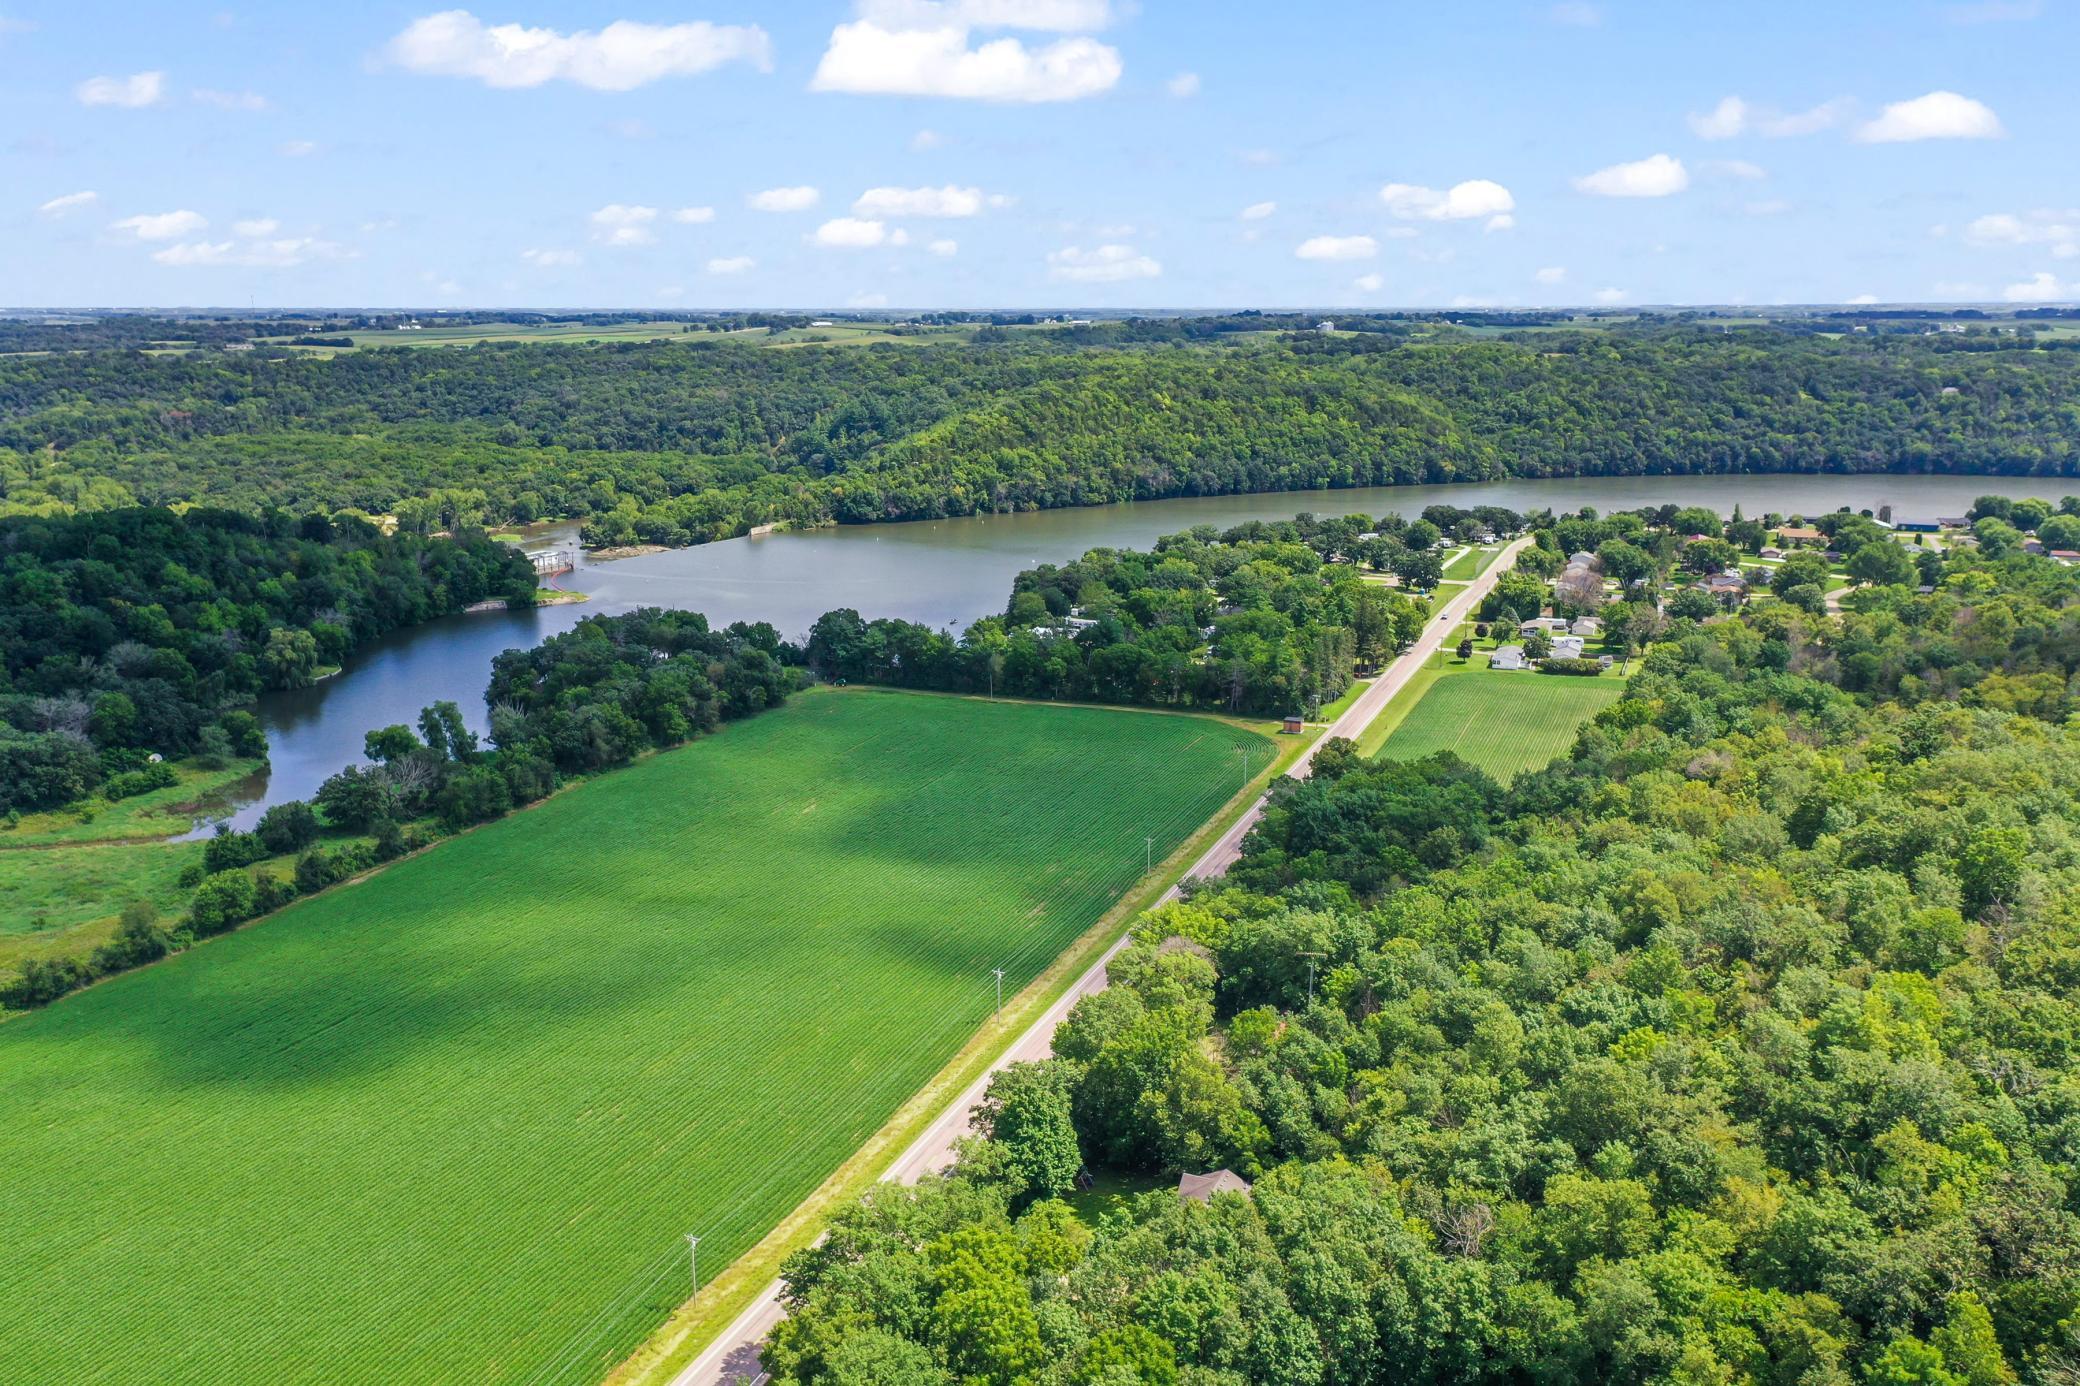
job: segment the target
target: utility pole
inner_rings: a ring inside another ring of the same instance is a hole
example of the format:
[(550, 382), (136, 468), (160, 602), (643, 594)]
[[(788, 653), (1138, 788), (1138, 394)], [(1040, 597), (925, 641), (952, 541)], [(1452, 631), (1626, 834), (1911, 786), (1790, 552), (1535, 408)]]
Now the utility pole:
[(694, 1296), (697, 1296), (699, 1286), (698, 1275), (697, 1248), (699, 1239), (697, 1235), (689, 1233), (685, 1235), (689, 1244), (690, 1268)]
[(992, 970), (995, 979), (996, 993), (996, 1012), (1001, 1014), (1002, 1002), (1002, 990), (1005, 973), (1003, 968), (996, 968)]
[(1309, 976), (1308, 983), (1308, 1005), (1311, 1010), (1314, 997), (1316, 967), (1317, 961), (1325, 957), (1325, 953), (1317, 952), (1303, 952), (1297, 955), (1308, 959)]

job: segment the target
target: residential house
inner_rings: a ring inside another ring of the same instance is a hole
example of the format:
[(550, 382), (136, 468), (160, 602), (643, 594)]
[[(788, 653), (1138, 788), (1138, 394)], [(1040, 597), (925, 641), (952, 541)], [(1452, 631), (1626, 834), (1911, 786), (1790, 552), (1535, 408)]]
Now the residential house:
[(1584, 641), (1582, 637), (1574, 635), (1560, 635), (1553, 640), (1553, 655), (1559, 658), (1578, 659), (1584, 656)]
[(1519, 645), (1502, 645), (1490, 654), (1489, 666), (1490, 670), (1525, 670), (1528, 666), (1523, 647)]
[(1786, 545), (1809, 546), (1825, 543), (1826, 536), (1815, 527), (1785, 526), (1778, 529), (1777, 536), (1780, 542)]

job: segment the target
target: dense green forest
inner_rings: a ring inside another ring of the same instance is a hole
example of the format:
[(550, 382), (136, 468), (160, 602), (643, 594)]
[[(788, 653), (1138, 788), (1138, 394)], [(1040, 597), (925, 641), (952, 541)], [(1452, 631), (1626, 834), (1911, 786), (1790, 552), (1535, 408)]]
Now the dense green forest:
[(611, 345), (491, 344), (456, 350), (359, 350), (327, 358), (274, 349), (158, 355), (108, 349), (0, 358), (0, 510), (41, 512), (192, 501), (235, 507), (395, 514), (411, 531), (583, 515), (594, 542), (698, 543), (766, 523), (866, 522), (1183, 495), (1532, 475), (1801, 471), (2080, 473), (2080, 355), (2022, 336), (1821, 335), (1784, 328), (1713, 330), (1704, 324), (1466, 332), (1444, 323), (1384, 323), (1352, 336), (1235, 331), (1227, 318), (1198, 333), (1191, 322), (1107, 325), (1043, 334), (987, 329), (971, 344), (775, 351), (697, 331), (676, 340)]
[(1357, 515), (1238, 526), (1222, 532), (1209, 525), (1160, 539), (1151, 551), (1095, 550), (1066, 565), (1045, 564), (1017, 575), (1006, 614), (978, 621), (959, 637), (900, 619), (863, 620), (851, 609), (828, 612), (811, 629), (802, 657), (823, 678), (972, 693), (1197, 708), (1273, 716), (1314, 711), (1348, 688), (1357, 669), (1377, 665), (1415, 640), (1430, 609), (1420, 598), (1365, 579), (1365, 565), (1399, 569), (1425, 591), (1438, 580), (1437, 525), (1391, 517), (1375, 532), (1369, 517)]
[(408, 535), (387, 537), (365, 521), (212, 510), (125, 509), (65, 517), (0, 519), (0, 814), (53, 807), (81, 798), (114, 777), (143, 772), (152, 757), (265, 755), (265, 742), (253, 717), (239, 708), (264, 689), (301, 687), (367, 640), (486, 599), (532, 602), (534, 569), (515, 549), (470, 532), (441, 542)]
[[(1779, 601), (1666, 625), (1617, 703), (1584, 728), (1571, 755), (1505, 789), (1452, 758), (1369, 762), (1332, 743), (1309, 781), (1283, 784), (1232, 876), (1144, 916), (1103, 991), (1077, 1003), (1045, 1063), (1016, 1065), (994, 1082), (976, 1141), (951, 1177), (873, 1191), (786, 1268), (789, 1317), (765, 1358), (779, 1382), (1341, 1386), (1372, 1381), (2063, 1383), (2080, 1371), (2080, 999), (2080, 750), (2070, 729), (2080, 663), (2080, 572), (2038, 557), (1947, 554), (1931, 592), (1873, 583), (1832, 616)], [(1138, 1178), (1230, 1167), (1255, 1190), (1185, 1203), (1170, 1186), (1080, 1216), (1066, 1199), (1083, 1162)]]

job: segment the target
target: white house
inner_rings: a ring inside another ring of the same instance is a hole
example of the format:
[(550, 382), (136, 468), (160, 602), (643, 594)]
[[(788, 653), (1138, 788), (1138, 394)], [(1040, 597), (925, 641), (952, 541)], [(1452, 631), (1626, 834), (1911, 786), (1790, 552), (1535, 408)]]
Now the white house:
[(1517, 645), (1505, 645), (1497, 648), (1490, 656), (1489, 668), (1493, 670), (1523, 670), (1528, 667), (1523, 648)]
[(1335, 330), (1335, 325), (1333, 321), (1327, 320), (1322, 320), (1316, 326), (1316, 332), (1324, 334), (1332, 334)]
[(1583, 657), (1584, 643), (1582, 637), (1574, 635), (1561, 635), (1553, 639), (1553, 656), (1561, 658), (1577, 659)]
[(1592, 638), (1600, 637), (1602, 630), (1600, 619), (1590, 616), (1582, 616), (1573, 621), (1568, 628), (1570, 634), (1577, 637)]

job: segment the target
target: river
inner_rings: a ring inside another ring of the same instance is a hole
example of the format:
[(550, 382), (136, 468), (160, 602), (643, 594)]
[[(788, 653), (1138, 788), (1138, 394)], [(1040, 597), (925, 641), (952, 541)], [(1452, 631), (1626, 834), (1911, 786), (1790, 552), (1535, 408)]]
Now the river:
[[(603, 563), (585, 559), (553, 584), (589, 594), (585, 603), (448, 617), (398, 633), (359, 652), (339, 674), (308, 689), (267, 695), (257, 707), (271, 743), (271, 772), (228, 810), (225, 820), (246, 828), (268, 804), (309, 796), (323, 779), (357, 757), (367, 729), (416, 719), (419, 708), (438, 699), (455, 700), (476, 730), (484, 730), (482, 695), (493, 657), (507, 648), (533, 645), (589, 616), (660, 605), (703, 611), (718, 626), (737, 620), (767, 620), (788, 637), (801, 637), (822, 611), (850, 606), (871, 617), (897, 617), (955, 630), (1004, 606), (1014, 574), (1040, 563), (1067, 561), (1094, 547), (1146, 547), (1158, 537), (1197, 525), (1288, 518), (1299, 512), (1413, 516), (1432, 503), (1610, 511), (1667, 503), (1790, 515), (1891, 504), (1904, 517), (1961, 514), (1980, 493), (2057, 497), (2073, 485), (2058, 479), (1907, 476), (1880, 474), (1553, 479), (1223, 496), (767, 535)], [(574, 526), (546, 526), (530, 536), (529, 547), (574, 546)]]

